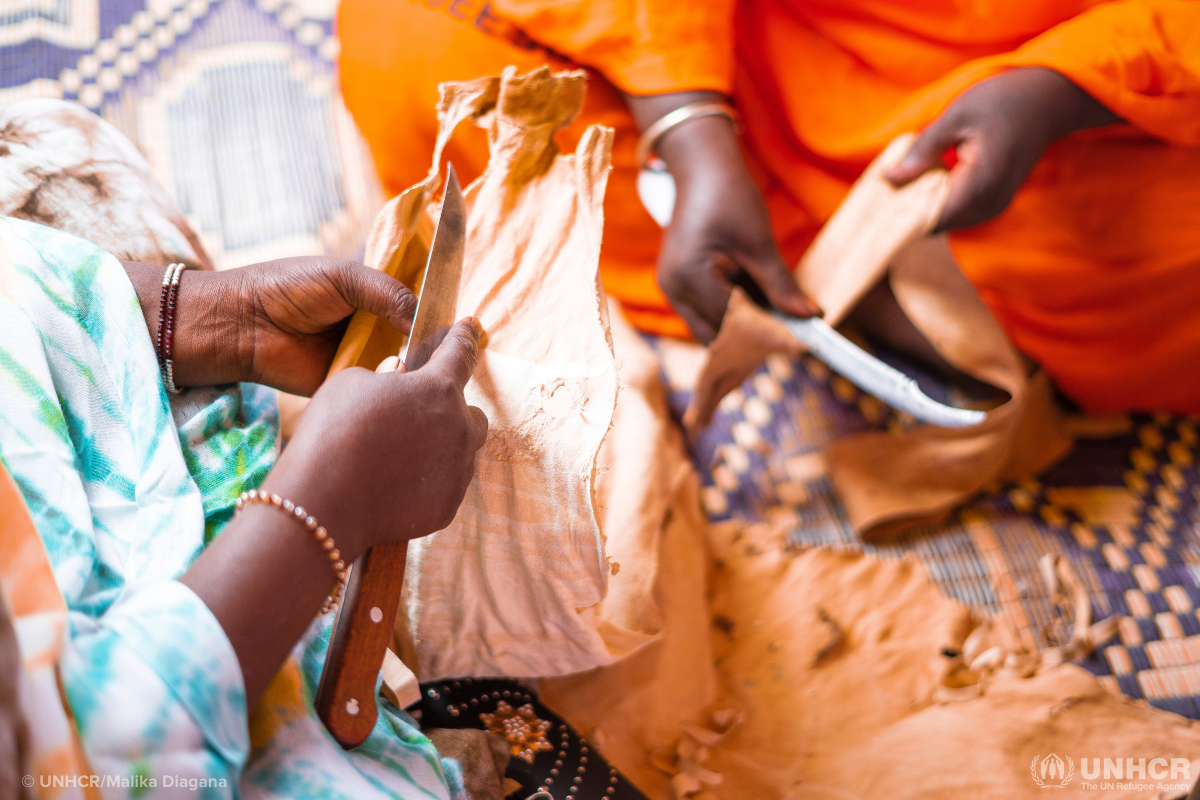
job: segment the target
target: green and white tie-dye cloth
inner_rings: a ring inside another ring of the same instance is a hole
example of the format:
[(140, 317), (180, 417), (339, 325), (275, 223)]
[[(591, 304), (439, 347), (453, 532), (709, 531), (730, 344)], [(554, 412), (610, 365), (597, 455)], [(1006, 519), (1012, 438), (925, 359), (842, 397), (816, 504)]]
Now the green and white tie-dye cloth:
[(314, 715), (311, 701), (329, 640), (331, 617), (316, 620), (276, 678), (250, 724), (237, 657), (215, 617), (191, 591), (176, 580), (227, 522), (237, 494), (262, 482), (277, 455), (277, 414), (271, 392), (251, 385), (192, 390), (169, 403), (137, 298), (119, 262), (92, 244), (21, 220), (0, 218), (0, 239), (13, 264), (0, 272), (0, 457), (25, 498), (70, 611), (70, 632), (61, 660), (61, 680), (85, 750), (106, 797), (349, 797), (446, 798), (463, 795), (457, 764), (443, 761), (407, 715), (383, 703), (375, 732), (359, 750), (347, 754), (328, 736)]

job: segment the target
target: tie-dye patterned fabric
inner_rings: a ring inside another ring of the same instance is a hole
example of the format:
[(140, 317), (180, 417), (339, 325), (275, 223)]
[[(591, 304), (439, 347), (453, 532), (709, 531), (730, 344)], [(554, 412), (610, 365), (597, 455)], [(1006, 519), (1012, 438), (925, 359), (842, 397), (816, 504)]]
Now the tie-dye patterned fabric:
[(68, 609), (68, 634), (60, 662), (61, 682), (87, 755), (104, 797), (348, 797), (445, 798), (462, 793), (453, 764), (445, 764), (407, 715), (383, 704), (373, 736), (355, 753), (344, 753), (321, 727), (312, 710), (312, 697), (328, 643), (330, 618), (316, 620), (268, 691), (255, 716), (252, 745), (238, 660), (217, 620), (190, 590), (176, 580), (229, 519), (235, 495), (263, 480), (277, 453), (277, 422), (271, 394), (249, 385), (190, 391), (169, 404), (136, 296), (119, 262), (95, 246), (56, 231), (19, 220), (0, 218), (0, 242), (12, 261), (0, 274), (0, 458), (26, 501)]

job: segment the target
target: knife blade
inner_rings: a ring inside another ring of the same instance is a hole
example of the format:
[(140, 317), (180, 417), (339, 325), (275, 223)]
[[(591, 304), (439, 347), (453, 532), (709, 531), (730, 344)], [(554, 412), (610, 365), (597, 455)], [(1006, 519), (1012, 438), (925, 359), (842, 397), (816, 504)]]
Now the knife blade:
[[(353, 565), (343, 602), (337, 613), (315, 703), (317, 713), (331, 735), (347, 750), (357, 747), (371, 734), (377, 720), (376, 683), (391, 636), (401, 594), (407, 554), (407, 541), (374, 545)], [(465, 251), (466, 206), (453, 165), (449, 166), (441, 211), (433, 239), (405, 356), (406, 373), (425, 365), (454, 322)]]
[(985, 419), (987, 413), (979, 410), (956, 408), (937, 402), (923, 393), (914, 379), (890, 366), (863, 350), (839, 333), (821, 318), (801, 319), (772, 310), (773, 315), (782, 322), (793, 336), (833, 370), (865, 391), (879, 398), (894, 408), (905, 411), (921, 421), (944, 427), (967, 427), (978, 424)]
[(405, 360), (406, 371), (410, 372), (426, 364), (454, 322), (465, 252), (466, 211), (464, 198), (453, 166), (449, 165), (445, 191), (440, 218), (434, 236), (410, 335)]
[[(978, 410), (954, 408), (937, 402), (921, 392), (916, 381), (859, 348), (819, 318), (800, 319), (774, 311), (774, 315), (782, 321), (795, 338), (806, 346), (832, 369), (865, 391), (924, 422), (945, 427), (967, 427), (981, 423), (987, 414)], [(654, 219), (664, 228), (671, 221), (676, 193), (675, 183), (670, 174), (643, 169), (639, 172), (637, 188), (642, 203)], [(770, 308), (765, 296), (747, 276), (741, 275), (742, 280), (734, 279), (759, 306)]]

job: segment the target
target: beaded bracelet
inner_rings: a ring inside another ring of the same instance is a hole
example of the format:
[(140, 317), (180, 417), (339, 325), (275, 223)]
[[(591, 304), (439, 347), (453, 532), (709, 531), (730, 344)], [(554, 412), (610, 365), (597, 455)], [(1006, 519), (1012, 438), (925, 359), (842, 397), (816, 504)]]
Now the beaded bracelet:
[(173, 363), (172, 354), (174, 315), (178, 289), (182, 273), (188, 267), (182, 263), (172, 263), (168, 267), (164, 275), (160, 300), (160, 312), (156, 346), (156, 351), (165, 388), (172, 394), (180, 394), (182, 390), (175, 385), (173, 378)]
[(348, 571), (339, 551), (325, 528), (302, 507), (295, 504), (277, 494), (270, 494), (260, 490), (250, 490), (241, 493), (236, 502), (236, 510), (240, 512), (247, 505), (258, 503), (274, 507), (283, 511), (294, 518), (312, 532), (328, 557), (336, 579), (337, 583), (319, 611), (319, 615), (323, 615), (335, 609), (344, 595), (348, 578)]

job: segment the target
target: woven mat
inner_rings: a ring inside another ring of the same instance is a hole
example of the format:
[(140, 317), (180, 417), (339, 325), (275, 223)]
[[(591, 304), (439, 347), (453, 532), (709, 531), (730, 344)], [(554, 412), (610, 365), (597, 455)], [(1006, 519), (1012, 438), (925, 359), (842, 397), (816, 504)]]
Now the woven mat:
[[(1119, 636), (1082, 663), (1110, 689), (1190, 717), (1200, 718), (1200, 557), (1196, 530), (1200, 482), (1195, 463), (1198, 421), (1170, 416), (1141, 416), (1107, 422), (1101, 437), (1082, 438), (1072, 454), (1038, 481), (994, 487), (946, 521), (877, 546), (858, 542), (812, 455), (835, 437), (871, 427), (892, 428), (910, 423), (809, 357), (797, 364), (775, 357), (723, 402), (711, 425), (692, 445), (705, 484), (704, 501), (711, 519), (771, 520), (786, 526), (797, 543), (855, 546), (886, 556), (915, 555), (944, 592), (986, 613), (1003, 615), (1032, 648), (1056, 645), (1066, 630), (1038, 575), (1037, 560), (1048, 551), (1066, 556), (1092, 589), (1094, 618), (1120, 615)], [(9, 0), (0, 11), (0, 104), (30, 97), (58, 97), (82, 103), (114, 124), (136, 143), (179, 203), (219, 268), (272, 258), (324, 252), (360, 258), (369, 223), (383, 201), (367, 149), (340, 100), (333, 71), (339, 44), (331, 29), (336, 0)], [(689, 396), (675, 376), (695, 366), (695, 349), (655, 342), (670, 386), (672, 409), (680, 415)]]

